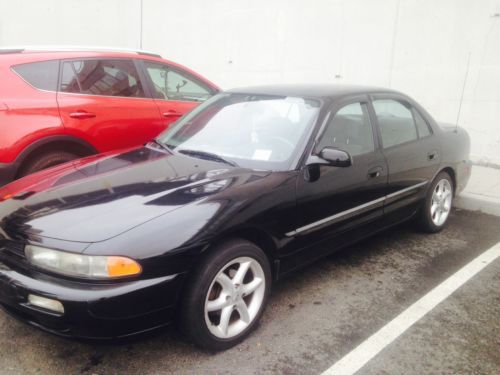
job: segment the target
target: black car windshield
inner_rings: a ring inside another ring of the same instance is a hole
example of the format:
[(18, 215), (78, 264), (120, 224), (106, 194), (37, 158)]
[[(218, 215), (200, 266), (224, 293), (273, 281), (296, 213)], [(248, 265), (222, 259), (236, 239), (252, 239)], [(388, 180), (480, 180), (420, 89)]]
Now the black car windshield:
[(255, 169), (280, 170), (287, 170), (291, 167), (308, 136), (318, 115), (321, 103), (317, 100), (297, 97), (239, 94), (234, 93), (223, 93), (213, 97), (195, 109), (158, 137), (158, 141), (173, 150), (190, 156), (215, 160), (224, 161), (244, 167)]

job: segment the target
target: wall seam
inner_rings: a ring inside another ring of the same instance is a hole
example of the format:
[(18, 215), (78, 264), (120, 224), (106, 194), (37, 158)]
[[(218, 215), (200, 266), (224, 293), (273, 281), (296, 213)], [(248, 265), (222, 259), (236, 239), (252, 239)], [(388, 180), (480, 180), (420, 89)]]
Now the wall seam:
[(397, 28), (399, 20), (400, 4), (400, 0), (398, 0), (397, 4), (395, 17), (393, 29), (392, 42), (391, 53), (389, 70), (389, 74), (388, 87), (392, 89), (392, 77), (394, 65), (395, 55), (395, 51), (397, 35)]

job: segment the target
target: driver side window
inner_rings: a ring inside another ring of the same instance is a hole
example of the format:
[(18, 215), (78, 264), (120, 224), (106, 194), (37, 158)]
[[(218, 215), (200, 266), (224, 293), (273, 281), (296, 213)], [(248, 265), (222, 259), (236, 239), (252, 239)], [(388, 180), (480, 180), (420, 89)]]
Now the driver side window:
[(331, 147), (346, 151), (352, 156), (366, 154), (374, 151), (374, 142), (372, 129), (366, 104), (358, 102), (347, 105), (338, 110), (334, 116), (329, 121), (319, 143), (316, 151), (319, 152), (325, 147)]
[(146, 70), (153, 84), (153, 94), (155, 98), (167, 100), (190, 101), (200, 102), (205, 100), (213, 95), (210, 89), (206, 87), (194, 79), (189, 77), (188, 75), (172, 69), (169, 66), (157, 63), (145, 62)]

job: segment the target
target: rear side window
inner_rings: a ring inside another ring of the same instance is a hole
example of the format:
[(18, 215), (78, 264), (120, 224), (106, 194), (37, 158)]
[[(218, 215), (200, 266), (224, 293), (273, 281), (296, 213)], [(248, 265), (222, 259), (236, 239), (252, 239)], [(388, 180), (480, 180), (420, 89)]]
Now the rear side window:
[(129, 97), (145, 97), (142, 82), (140, 81), (138, 73), (132, 60), (108, 59), (110, 60), (90, 59), (89, 60), (67, 61), (63, 62), (60, 90), (62, 92), (106, 96)]
[(399, 101), (391, 99), (373, 100), (373, 106), (377, 116), (384, 149), (385, 148), (415, 140), (418, 138), (415, 123), (412, 114), (411, 109)]
[(58, 60), (54, 60), (48, 61), (37, 62), (13, 66), (12, 69), (15, 72), (27, 82), (34, 87), (38, 89), (50, 91), (56, 91), (57, 89), (59, 62)]

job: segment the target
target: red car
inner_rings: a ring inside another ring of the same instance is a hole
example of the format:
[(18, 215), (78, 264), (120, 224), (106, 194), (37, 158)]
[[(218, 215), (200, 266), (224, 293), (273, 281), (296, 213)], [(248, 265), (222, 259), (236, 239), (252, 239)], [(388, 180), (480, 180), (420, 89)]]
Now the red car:
[(13, 49), (0, 49), (0, 186), (19, 177), (71, 160), (97, 153), (140, 145), (154, 138), (182, 115), (203, 101), (220, 91), (216, 85), (187, 68), (150, 53), (139, 51), (57, 50)]

